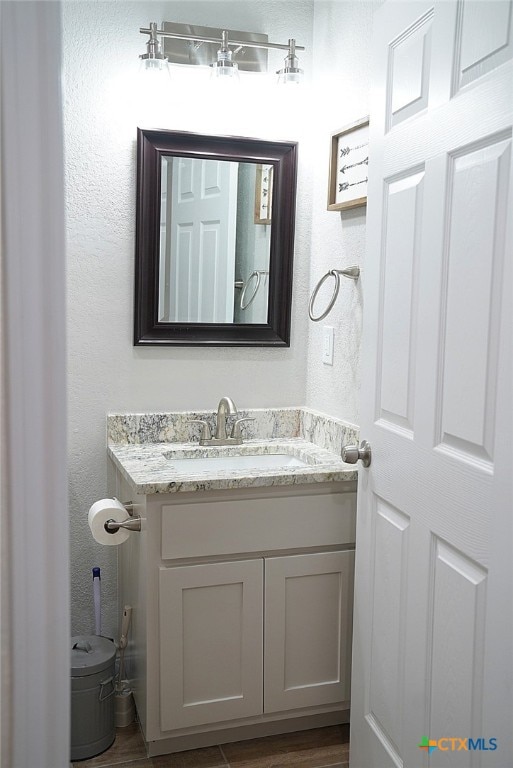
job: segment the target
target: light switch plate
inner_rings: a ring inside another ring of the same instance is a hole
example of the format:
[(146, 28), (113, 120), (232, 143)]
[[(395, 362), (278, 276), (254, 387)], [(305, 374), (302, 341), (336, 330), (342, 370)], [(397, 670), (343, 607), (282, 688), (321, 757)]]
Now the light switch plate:
[(330, 326), (323, 326), (323, 337), (322, 360), (323, 363), (329, 365), (333, 365), (333, 358), (334, 336), (334, 328)]

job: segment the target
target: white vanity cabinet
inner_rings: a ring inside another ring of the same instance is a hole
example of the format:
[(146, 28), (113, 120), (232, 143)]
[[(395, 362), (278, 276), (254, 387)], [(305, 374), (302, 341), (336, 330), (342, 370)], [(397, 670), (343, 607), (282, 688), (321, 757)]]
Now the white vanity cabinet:
[[(133, 624), (127, 656), (127, 669), (134, 688), (137, 708), (150, 755), (348, 721), (356, 496), (354, 481), (294, 486), (150, 495), (133, 498), (136, 513), (145, 520), (142, 533), (133, 533), (119, 549), (120, 607), (127, 603), (133, 606)], [(115, 484), (117, 497), (127, 501), (133, 494), (118, 472)]]

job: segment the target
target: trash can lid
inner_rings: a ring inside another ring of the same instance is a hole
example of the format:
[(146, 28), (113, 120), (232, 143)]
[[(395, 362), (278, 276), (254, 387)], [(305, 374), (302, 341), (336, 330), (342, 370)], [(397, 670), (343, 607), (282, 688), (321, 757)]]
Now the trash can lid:
[(91, 675), (101, 671), (113, 663), (116, 652), (115, 644), (110, 640), (101, 636), (91, 635), (83, 635), (71, 637), (71, 670), (72, 676), (80, 676)]

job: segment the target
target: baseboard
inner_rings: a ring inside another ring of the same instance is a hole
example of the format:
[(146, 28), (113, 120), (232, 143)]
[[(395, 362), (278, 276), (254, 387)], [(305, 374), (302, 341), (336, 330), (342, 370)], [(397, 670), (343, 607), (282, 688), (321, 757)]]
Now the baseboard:
[(199, 733), (184, 736), (168, 737), (155, 741), (146, 742), (147, 755), (150, 757), (204, 747), (280, 734), (345, 723), (349, 722), (350, 709), (346, 709), (294, 718), (242, 726), (229, 727), (225, 729)]

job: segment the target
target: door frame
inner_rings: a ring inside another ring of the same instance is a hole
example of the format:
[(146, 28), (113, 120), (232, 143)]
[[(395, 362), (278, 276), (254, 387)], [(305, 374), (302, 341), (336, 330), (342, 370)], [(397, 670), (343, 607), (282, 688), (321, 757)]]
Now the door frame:
[(60, 1), (44, 2), (1, 3), (1, 111), (3, 116), (1, 142), (2, 258), (2, 345), (1, 352), (2, 408), (1, 428), (5, 449), (1, 483), (2, 579), (2, 654), (1, 658), (2, 730), (1, 767), (8, 768), (36, 765), (40, 768), (64, 768), (69, 766), (70, 673), (69, 534), (67, 493), (65, 299), (64, 173), (61, 85), (61, 36)]

